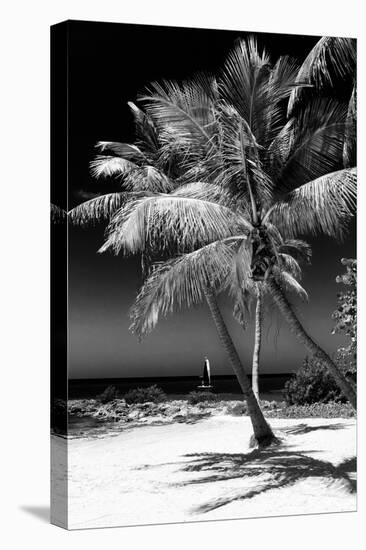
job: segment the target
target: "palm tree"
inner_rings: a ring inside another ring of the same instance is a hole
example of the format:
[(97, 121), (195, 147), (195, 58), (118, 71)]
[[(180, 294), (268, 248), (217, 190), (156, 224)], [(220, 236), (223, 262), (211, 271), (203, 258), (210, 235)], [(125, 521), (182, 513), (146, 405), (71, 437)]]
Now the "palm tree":
[[(285, 281), (289, 284), (289, 278), (283, 274), (277, 259), (276, 242), (281, 234), (286, 238), (293, 238), (300, 234), (321, 232), (334, 237), (341, 237), (353, 212), (356, 193), (356, 174), (354, 168), (340, 168), (347, 124), (347, 108), (332, 99), (316, 98), (304, 105), (293, 118), (286, 119), (288, 97), (296, 84), (297, 66), (286, 58), (280, 58), (273, 67), (266, 52), (260, 53), (254, 40), (240, 42), (229, 56), (224, 72), (217, 85), (215, 80), (194, 80), (180, 85), (176, 83), (153, 84), (150, 93), (143, 98), (147, 111), (164, 136), (162, 157), (174, 148), (176, 163), (185, 166), (185, 181), (205, 180), (206, 184), (187, 185), (183, 192), (137, 200), (118, 211), (112, 220), (103, 250), (110, 248), (132, 252), (143, 250), (152, 244), (154, 249), (173, 247), (176, 254), (237, 235), (238, 224), (245, 228), (238, 256), (246, 259), (247, 277), (240, 280), (243, 293), (248, 278), (256, 282), (265, 281), (275, 302), (297, 336), (305, 345), (308, 351), (329, 369), (352, 404), (356, 406), (355, 393), (329, 356), (310, 338), (284, 295)], [(223, 190), (220, 204), (207, 199), (218, 187)], [(204, 198), (197, 198), (197, 193), (206, 194)], [(206, 280), (208, 288), (212, 290), (210, 280)]]
[[(92, 174), (97, 178), (114, 176), (124, 190), (95, 197), (79, 205), (69, 212), (69, 219), (74, 223), (85, 225), (98, 221), (110, 219), (114, 212), (118, 212), (124, 203), (126, 209), (143, 195), (150, 198), (159, 197), (159, 192), (164, 191), (173, 201), (188, 192), (188, 198), (194, 203), (208, 198), (219, 203), (225, 203), (228, 199), (222, 189), (212, 185), (208, 187), (204, 184), (197, 183), (183, 187), (178, 178), (179, 159), (173, 164), (170, 157), (174, 154), (174, 145), (169, 147), (157, 130), (151, 118), (133, 104), (129, 103), (135, 118), (138, 141), (136, 145), (108, 142), (98, 142), (97, 147), (103, 152), (112, 152), (114, 155), (99, 155), (91, 165)], [(227, 352), (231, 364), (246, 398), (255, 436), (259, 444), (269, 444), (274, 438), (272, 431), (265, 419), (250, 386), (248, 379), (218, 306), (214, 293), (206, 286), (204, 295), (222, 343)], [(150, 258), (152, 251), (145, 246), (134, 249), (132, 244), (131, 252), (141, 252), (142, 258)], [(246, 221), (232, 218), (233, 228), (246, 226)], [(197, 235), (197, 242), (201, 244), (201, 235)], [(222, 233), (218, 231), (216, 236), (221, 237)], [(245, 303), (241, 299), (242, 307), (246, 307)], [(164, 144), (163, 155), (161, 152), (162, 144)], [(163, 242), (162, 249), (168, 244)], [(153, 233), (153, 225), (149, 230)], [(154, 178), (148, 178), (154, 173)], [(227, 223), (227, 217), (222, 221)]]
[[(133, 189), (136, 195), (137, 191), (149, 190), (157, 192), (159, 188), (151, 186), (150, 182), (140, 176), (141, 168), (130, 162), (137, 159), (141, 164), (147, 163), (162, 171), (159, 179), (163, 179), (164, 172), (168, 172), (170, 178), (165, 174), (165, 186), (168, 191), (177, 188), (182, 179), (177, 178), (179, 174), (179, 156), (176, 155), (174, 170), (171, 160), (171, 151), (175, 151), (175, 144), (169, 144), (166, 152), (166, 138), (164, 138), (164, 129), (160, 129), (163, 137), (157, 131), (151, 117), (130, 103), (136, 122), (136, 132), (139, 137), (138, 147), (119, 143), (99, 142), (97, 146), (103, 152), (107, 151), (112, 152), (113, 156), (98, 156), (92, 164), (92, 172), (95, 177), (108, 176), (117, 176), (123, 184), (124, 188)], [(240, 383), (244, 395), (248, 403), (249, 410), (255, 419), (253, 423), (257, 441), (268, 442), (273, 436), (250, 391), (247, 376), (220, 312), (213, 293), (207, 289), (204, 296), (216, 325), (217, 331), (230, 360), (233, 369)], [(117, 211), (122, 199), (131, 198), (131, 193), (119, 193), (95, 198), (77, 207), (70, 212), (70, 216), (78, 222), (84, 223), (110, 217), (113, 209)], [(223, 203), (228, 200), (222, 188), (212, 185), (208, 187), (203, 184), (196, 183), (191, 185), (181, 186), (179, 195), (187, 193), (190, 198), (201, 199), (207, 197)], [(242, 320), (247, 308), (247, 304), (240, 295), (236, 302), (236, 308), (240, 311)], [(286, 266), (289, 271), (289, 277), (295, 269), (297, 276), (300, 269), (295, 261), (296, 269), (288, 261)], [(307, 295), (300, 286), (293, 286), (302, 296)], [(172, 179), (172, 172), (179, 181), (168, 183)], [(143, 257), (147, 254), (145, 248), (134, 252), (142, 252)], [(206, 81), (201, 76), (200, 85), (207, 85)], [(255, 284), (247, 287), (252, 291), (259, 285)], [(259, 350), (255, 346), (254, 357), (258, 356)], [(146, 127), (148, 127), (147, 144), (145, 140)], [(260, 335), (256, 334), (256, 343), (260, 342)], [(165, 146), (164, 155), (160, 150)], [(254, 397), (258, 398), (258, 394), (254, 393)], [(149, 171), (154, 168), (149, 165)], [(251, 391), (256, 391), (254, 386)], [(141, 128), (142, 122), (145, 128)], [(285, 254), (279, 254), (285, 258)]]

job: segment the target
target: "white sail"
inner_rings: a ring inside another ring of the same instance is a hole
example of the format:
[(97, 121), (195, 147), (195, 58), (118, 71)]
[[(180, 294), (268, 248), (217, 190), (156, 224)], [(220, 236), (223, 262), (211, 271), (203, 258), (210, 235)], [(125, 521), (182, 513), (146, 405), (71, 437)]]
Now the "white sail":
[(208, 384), (210, 387), (211, 383), (210, 366), (210, 364), (208, 358), (207, 360), (206, 358), (205, 363), (207, 371)]

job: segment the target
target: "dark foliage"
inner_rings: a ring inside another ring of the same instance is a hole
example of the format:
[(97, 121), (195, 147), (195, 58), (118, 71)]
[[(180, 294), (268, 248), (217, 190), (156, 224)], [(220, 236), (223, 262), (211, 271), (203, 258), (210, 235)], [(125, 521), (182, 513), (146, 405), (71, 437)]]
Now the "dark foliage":
[(354, 259), (347, 259), (343, 258), (341, 262), (346, 268), (346, 272), (336, 278), (337, 283), (341, 283), (347, 286), (347, 290), (343, 291), (338, 294), (338, 306), (332, 317), (336, 322), (332, 333), (342, 333), (346, 335), (349, 344), (338, 349), (336, 358), (339, 365), (346, 374), (356, 374), (357, 334), (357, 261)]
[(119, 393), (116, 387), (112, 385), (109, 385), (97, 398), (100, 402), (104, 404), (112, 401), (120, 397)]
[(163, 390), (156, 385), (151, 386), (146, 388), (138, 388), (130, 390), (125, 394), (124, 398), (127, 404), (142, 403), (150, 402), (157, 403), (167, 400), (167, 396)]
[(297, 372), (293, 374), (292, 378), (286, 382), (284, 393), (285, 400), (288, 405), (301, 405), (317, 403), (327, 403), (333, 401), (345, 401), (341, 391), (331, 375), (317, 361), (312, 358), (305, 358), (303, 365)]
[(214, 402), (218, 401), (218, 396), (215, 394), (196, 391), (193, 391), (188, 394), (188, 401), (191, 405), (195, 405), (199, 403), (208, 402)]

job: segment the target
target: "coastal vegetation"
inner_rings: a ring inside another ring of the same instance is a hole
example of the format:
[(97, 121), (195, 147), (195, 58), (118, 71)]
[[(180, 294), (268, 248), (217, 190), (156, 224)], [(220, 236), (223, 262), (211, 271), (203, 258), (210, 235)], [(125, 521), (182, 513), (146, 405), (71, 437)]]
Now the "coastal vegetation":
[[(69, 426), (70, 435), (78, 435), (85, 430), (84, 419), (89, 422), (93, 421), (92, 426), (99, 433), (105, 433), (112, 428), (117, 432), (139, 426), (171, 424), (178, 423), (191, 424), (215, 417), (247, 417), (249, 413), (248, 407), (245, 401), (234, 400), (217, 394), (207, 394), (206, 399), (197, 400), (190, 394), (177, 400), (173, 396), (157, 402), (145, 401), (144, 397), (129, 403), (121, 396), (106, 403), (102, 403), (99, 399), (73, 399), (68, 401), (68, 413), (73, 422)], [(348, 402), (333, 401), (291, 405), (283, 401), (260, 400), (261, 409), (267, 418), (351, 418), (355, 417), (355, 411)], [(91, 432), (87, 431), (85, 435), (89, 436)]]
[(350, 375), (355, 380), (356, 371), (357, 349), (357, 260), (344, 258), (341, 261), (342, 265), (346, 267), (346, 272), (336, 277), (336, 282), (345, 285), (346, 289), (341, 291), (338, 295), (338, 306), (332, 316), (336, 323), (333, 329), (333, 334), (340, 333), (346, 336), (347, 341), (347, 345), (340, 347), (337, 351), (337, 361), (345, 373)]
[(326, 403), (336, 401), (347, 401), (340, 389), (329, 372), (320, 364), (312, 358), (305, 357), (303, 364), (285, 384), (284, 396), (287, 404), (292, 405), (303, 405), (317, 403)]
[(200, 403), (214, 402), (219, 400), (219, 396), (215, 393), (209, 392), (210, 393), (205, 393), (197, 391), (191, 391), (188, 395), (188, 402), (193, 405)]
[(144, 403), (148, 402), (153, 403), (158, 403), (166, 400), (167, 396), (163, 390), (156, 385), (153, 385), (146, 388), (138, 388), (129, 390), (125, 395), (124, 398), (127, 404), (140, 403)]

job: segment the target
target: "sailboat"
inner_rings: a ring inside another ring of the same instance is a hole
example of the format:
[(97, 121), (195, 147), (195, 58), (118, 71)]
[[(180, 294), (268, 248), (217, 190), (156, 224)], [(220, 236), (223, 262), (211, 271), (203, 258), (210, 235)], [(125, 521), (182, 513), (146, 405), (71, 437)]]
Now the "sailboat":
[(211, 382), (210, 363), (207, 357), (205, 357), (203, 369), (203, 375), (201, 378), (201, 385), (197, 386), (198, 391), (205, 391), (210, 392), (213, 388), (213, 384), (212, 386)]

